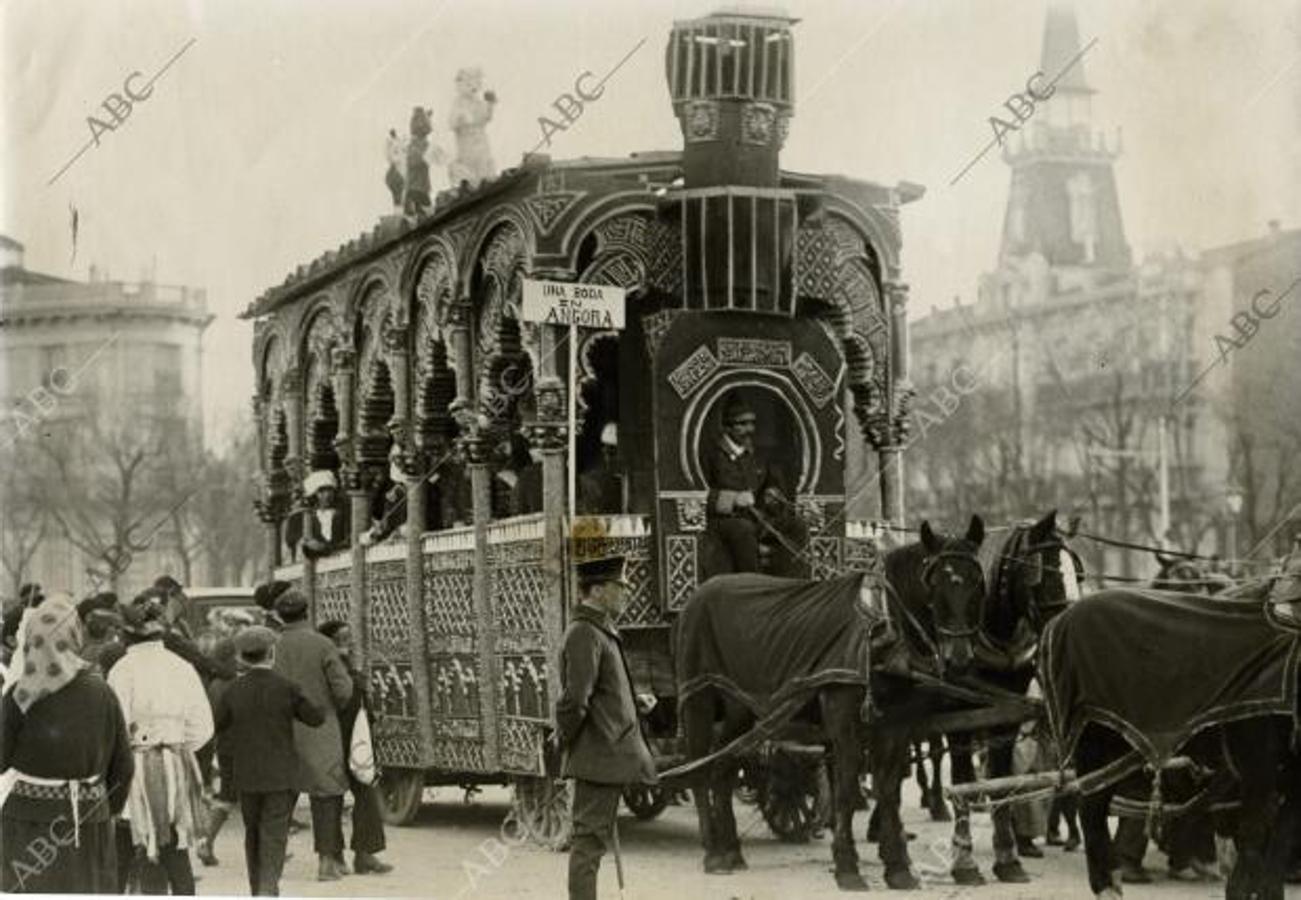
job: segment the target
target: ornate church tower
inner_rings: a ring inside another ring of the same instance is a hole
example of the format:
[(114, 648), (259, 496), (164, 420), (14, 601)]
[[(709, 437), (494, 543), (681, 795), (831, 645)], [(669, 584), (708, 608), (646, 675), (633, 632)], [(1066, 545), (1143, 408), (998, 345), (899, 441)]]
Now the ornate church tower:
[(1088, 84), (1074, 9), (1064, 0), (1051, 0), (1046, 20), (1040, 66), (1044, 77), (1033, 82), (1041, 92), (1056, 78), (1055, 91), (1005, 144), (1003, 156), (1013, 171), (1004, 223), (999, 262), (1008, 262), (1041, 253), (1050, 268), (1079, 267), (1096, 270), (1129, 270), (1132, 256), (1125, 237), (1112, 167), (1120, 148), (1093, 127), (1091, 112), (1093, 90)]

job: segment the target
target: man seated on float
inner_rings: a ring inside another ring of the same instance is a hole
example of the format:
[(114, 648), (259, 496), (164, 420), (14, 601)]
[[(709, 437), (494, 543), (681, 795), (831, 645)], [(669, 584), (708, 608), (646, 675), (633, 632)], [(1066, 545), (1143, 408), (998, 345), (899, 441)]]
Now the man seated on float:
[(543, 504), (541, 454), (530, 446), (528, 439), (513, 431), (498, 447), (498, 458), (502, 460), (501, 467), (495, 472), (492, 489), (492, 504), (493, 518), (500, 519), (540, 512)]
[(579, 513), (585, 515), (613, 515), (628, 512), (627, 478), (620, 468), (617, 425), (610, 421), (601, 430), (601, 451), (599, 459), (583, 471), (578, 478), (576, 501)]
[(286, 542), (293, 553), (301, 543), (304, 557), (315, 559), (341, 551), (350, 545), (351, 533), (349, 510), (340, 493), (334, 473), (328, 470), (316, 470), (304, 480), (304, 492), (310, 507), (292, 513), (286, 526)]
[[(370, 505), (371, 527), (361, 534), (361, 544), (367, 546), (382, 542), (391, 537), (405, 538), (408, 511), (406, 479), (396, 458), (391, 458), (389, 472), (377, 485)], [(428, 481), (421, 484), (428, 498)], [(426, 505), (426, 519), (430, 513)]]
[(713, 574), (759, 571), (759, 542), (761, 527), (756, 516), (756, 504), (760, 500), (769, 508), (789, 506), (776, 469), (758, 457), (754, 443), (757, 414), (736, 391), (726, 397), (723, 408), (723, 433), (719, 441), (707, 454), (704, 461), (704, 476), (709, 489), (707, 500), (707, 532), (713, 536), (717, 554)]

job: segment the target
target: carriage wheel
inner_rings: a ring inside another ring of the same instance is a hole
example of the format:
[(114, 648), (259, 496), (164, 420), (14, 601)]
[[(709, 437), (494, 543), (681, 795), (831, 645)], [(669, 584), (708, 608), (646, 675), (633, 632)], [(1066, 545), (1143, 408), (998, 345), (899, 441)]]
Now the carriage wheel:
[(790, 843), (804, 843), (822, 834), (831, 804), (831, 788), (825, 761), (821, 759), (812, 760), (778, 752), (770, 758), (766, 776), (761, 781), (759, 802), (760, 810), (770, 829), (779, 840)]
[(628, 809), (640, 820), (647, 821), (652, 820), (659, 816), (667, 806), (669, 801), (669, 793), (657, 785), (635, 784), (625, 787), (623, 794), (623, 800)]
[(411, 823), (420, 809), (424, 786), (424, 771), (416, 769), (394, 769), (384, 769), (378, 783), (381, 813), (384, 823), (395, 826), (402, 826)]
[(512, 809), (507, 815), (506, 826), (516, 838), (529, 840), (539, 846), (558, 851), (567, 850), (572, 834), (572, 812), (573, 790), (571, 781), (541, 777), (520, 776), (514, 779)]

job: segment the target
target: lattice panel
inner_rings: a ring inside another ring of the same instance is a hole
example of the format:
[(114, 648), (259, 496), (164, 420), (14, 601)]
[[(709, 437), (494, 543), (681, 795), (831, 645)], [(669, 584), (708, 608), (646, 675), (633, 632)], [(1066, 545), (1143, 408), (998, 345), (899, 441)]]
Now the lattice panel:
[(373, 726), (372, 737), (376, 762), (382, 766), (409, 768), (420, 768), (422, 764), (420, 745), (419, 725), (416, 720), (378, 718)]
[(448, 639), (456, 637), (472, 643), (476, 631), (473, 596), (474, 562), (473, 550), (425, 554), (423, 572), (425, 615), (427, 632), (432, 646), (450, 643)]
[(670, 610), (678, 610), (686, 603), (696, 588), (698, 581), (698, 557), (696, 535), (671, 535), (666, 538), (668, 562), (668, 594)]
[(544, 771), (541, 754), (539, 750), (543, 738), (542, 725), (524, 720), (507, 718), (500, 721), (500, 753), (503, 770), (510, 773), (542, 775)]
[(433, 763), (436, 768), (451, 772), (485, 772), (489, 769), (484, 756), (484, 749), (481, 743), (453, 738), (435, 738), (433, 742)]
[(488, 562), (490, 574), (490, 601), (499, 635), (536, 636), (540, 639), (545, 632), (545, 605), (547, 601), (542, 563), (542, 540), (528, 540), (488, 546)]
[(332, 620), (348, 621), (350, 617), (351, 601), (351, 567), (345, 567), (316, 574), (316, 623), (321, 623)]
[(498, 658), (498, 670), (500, 677), (498, 696), (500, 713), (504, 716), (549, 720), (551, 699), (548, 682), (546, 656), (539, 654), (524, 655), (504, 655)]
[(367, 623), (370, 654), (409, 661), (411, 637), (410, 619), (406, 593), (406, 565), (403, 559), (370, 564), (366, 572), (368, 598)]
[(627, 558), (626, 575), (631, 585), (626, 607), (617, 624), (622, 626), (661, 625), (660, 604), (651, 556), (653, 536), (645, 536), (576, 538), (571, 541), (571, 558), (576, 561), (614, 555), (623, 555)]
[(811, 579), (818, 580), (836, 577), (841, 571), (841, 538), (834, 537), (814, 537), (810, 539), (809, 546), (811, 558)]
[(866, 538), (851, 538), (847, 537), (844, 541), (844, 559), (843, 566), (846, 571), (878, 571), (882, 561), (880, 549), (873, 540)]

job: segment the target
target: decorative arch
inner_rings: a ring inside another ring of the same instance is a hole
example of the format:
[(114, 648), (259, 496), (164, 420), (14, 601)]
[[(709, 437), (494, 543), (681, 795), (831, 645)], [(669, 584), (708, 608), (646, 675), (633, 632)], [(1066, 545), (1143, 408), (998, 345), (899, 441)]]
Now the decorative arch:
[[(431, 367), (433, 345), (439, 341), (443, 342), (445, 350), (451, 352), (449, 331), (451, 323), (452, 308), (457, 299), (457, 272), (454, 249), (442, 239), (435, 239), (413, 255), (413, 263), (407, 280), (409, 304), (408, 320), (411, 324), (414, 371), (418, 377), (427, 377)], [(456, 361), (453, 355), (449, 360), (454, 371)]]
[(866, 237), (857, 222), (834, 212), (801, 229), (797, 238), (800, 279), (798, 293), (808, 312), (817, 317), (840, 342), (845, 359), (847, 385), (853, 395), (855, 408), (871, 440), (879, 446), (888, 443), (889, 411), (884, 408), (890, 372), (892, 331), (889, 304), (884, 293), (882, 263), (876, 245)]
[[(314, 468), (319, 467), (316, 460), (333, 458), (333, 468), (338, 466), (338, 457), (331, 444), (338, 432), (339, 414), (332, 381), (334, 351), (343, 345), (342, 335), (334, 312), (327, 298), (314, 305), (304, 320), (306, 324), (301, 333), (299, 356), (301, 370), (304, 438), (310, 465)], [(330, 446), (328, 454), (323, 444), (318, 443), (328, 431)]]
[(520, 318), (522, 283), (530, 258), (526, 233), (510, 223), (500, 225), (484, 245), (476, 267), (474, 289), (474, 351), (483, 380), (479, 394), (482, 411), (498, 424), (505, 424), (519, 417), (521, 404), (532, 403), (533, 378), (539, 370), (541, 346), (541, 327), (533, 323), (523, 323)]

